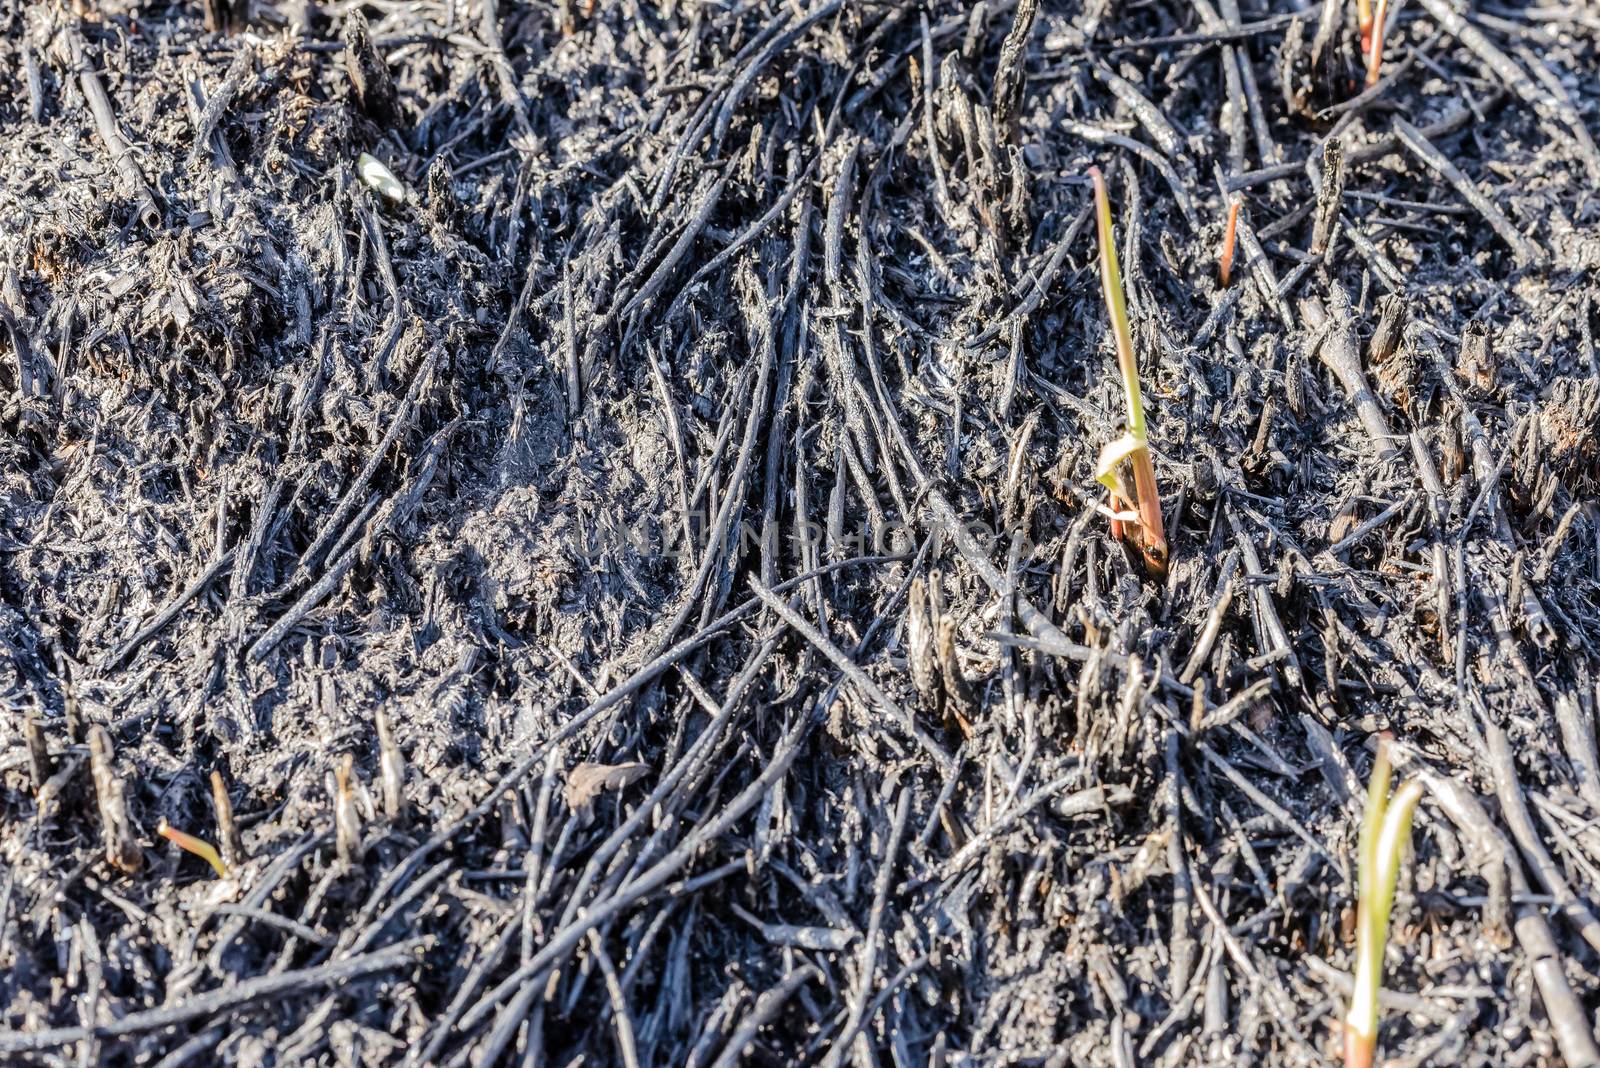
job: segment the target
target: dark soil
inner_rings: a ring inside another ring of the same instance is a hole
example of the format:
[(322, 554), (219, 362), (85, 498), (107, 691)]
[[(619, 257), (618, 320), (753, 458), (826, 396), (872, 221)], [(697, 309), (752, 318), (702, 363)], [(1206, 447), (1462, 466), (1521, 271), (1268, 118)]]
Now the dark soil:
[[(1393, 923), (1381, 1049), (1392, 1065), (1600, 1065), (1600, 765), (1594, 739), (1600, 670), (1600, 370), (1595, 349), (1600, 241), (1600, 15), (1593, 5), (1396, 4), (1380, 84), (1365, 93), (1353, 4), (1250, 0), (929, 3), (799, 0), (206, 4), (12, 3), (0, 26), (0, 1063), (129, 1065), (1336, 1064), (1352, 960), (1354, 840), (1379, 732), (1427, 787)], [(1098, 164), (1109, 182), (1172, 552), (1164, 582), (1112, 538), (1094, 466), (1124, 419), (1086, 176)], [(157, 834), (162, 822), (224, 847), (225, 878)], [(1231, 287), (1217, 278), (1224, 222), (1237, 193), (1241, 231)], [(364, 151), (406, 185), (395, 203), (360, 178)]]

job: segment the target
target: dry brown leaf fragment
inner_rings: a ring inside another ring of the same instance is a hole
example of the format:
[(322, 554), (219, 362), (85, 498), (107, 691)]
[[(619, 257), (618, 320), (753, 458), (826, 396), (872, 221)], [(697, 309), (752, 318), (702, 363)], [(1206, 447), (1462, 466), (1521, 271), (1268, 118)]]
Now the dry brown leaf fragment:
[(608, 790), (620, 790), (643, 778), (650, 770), (649, 765), (641, 762), (626, 762), (615, 764), (580, 762), (569, 772), (563, 793), (564, 798), (569, 808), (584, 826), (592, 817), (592, 805), (601, 793)]

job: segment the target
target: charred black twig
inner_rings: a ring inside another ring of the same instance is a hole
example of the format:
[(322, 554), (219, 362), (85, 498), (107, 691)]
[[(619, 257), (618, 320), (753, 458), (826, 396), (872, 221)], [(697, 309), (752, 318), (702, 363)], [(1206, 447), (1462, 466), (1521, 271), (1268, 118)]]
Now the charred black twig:
[(1345, 177), (1345, 159), (1342, 143), (1335, 139), (1324, 143), (1323, 150), (1322, 183), (1317, 195), (1313, 236), (1309, 251), (1314, 256), (1320, 256), (1326, 253), (1334, 231), (1334, 225), (1338, 218)]
[(1181, 683), (1190, 684), (1202, 669), (1210, 655), (1234, 596), (1236, 578), (1239, 562), (1238, 550), (1233, 550), (1228, 554), (1220, 568), (1211, 605), (1207, 612), (1206, 620), (1195, 641), (1185, 665), (1177, 677)]
[(379, 762), (383, 809), (389, 821), (398, 821), (403, 817), (405, 810), (404, 786), (406, 774), (406, 762), (394, 739), (387, 710), (381, 704), (375, 712), (374, 717), (379, 746)]
[[(1225, 183), (1226, 191), (1232, 193), (1277, 180), (1307, 176), (1306, 160), (1274, 165), (1232, 176)], [(1352, 150), (1346, 156), (1347, 167), (1361, 166), (1384, 158), (1401, 146), (1398, 136), (1392, 134)], [(1423, 134), (1430, 139), (1442, 137), (1458, 132), (1470, 124), (1476, 118), (1473, 110), (1463, 107), (1452, 111), (1443, 118), (1421, 129)], [(1500, 94), (1481, 104), (1480, 108), (1485, 110), (1495, 102), (1505, 98)], [(1316, 158), (1314, 149), (1311, 158)]]
[(210, 778), (215, 816), (222, 860), (228, 869), (236, 868), (244, 862), (246, 855), (239, 829), (234, 819), (232, 804), (224, 781), (219, 771), (212, 771)]
[(1092, 68), (1095, 75), (1125, 104), (1155, 141), (1158, 148), (1171, 160), (1177, 161), (1180, 166), (1190, 158), (1184, 153), (1184, 139), (1159, 108), (1131, 82), (1103, 63), (1095, 63)]
[(1378, 450), (1380, 460), (1386, 460), (1398, 454), (1395, 437), (1362, 368), (1353, 320), (1347, 297), (1338, 285), (1334, 284), (1330, 292), (1330, 308), (1325, 311), (1321, 301), (1314, 297), (1304, 298), (1301, 303), (1302, 312), (1315, 333), (1310, 342), (1315, 354), (1335, 375), (1355, 409), (1360, 422)]
[(895, 806), (892, 828), (885, 846), (885, 854), (879, 866), (867, 928), (861, 947), (857, 969), (858, 980), (842, 1032), (847, 1037), (835, 1042), (824, 1064), (824, 1068), (837, 1068), (852, 1051), (855, 1035), (862, 1023), (875, 976), (886, 901), (896, 867), (896, 859), (905, 830), (910, 810), (910, 792), (902, 786)]
[(1451, 184), (1462, 197), (1484, 217), (1494, 231), (1510, 248), (1519, 265), (1530, 265), (1543, 261), (1543, 253), (1520, 233), (1493, 201), (1479, 191), (1473, 182), (1453, 163), (1434, 147), (1428, 137), (1398, 115), (1394, 120), (1394, 127), (1402, 145), (1420, 161)]
[(333, 774), (335, 786), (332, 799), (335, 829), (336, 853), (342, 864), (351, 865), (360, 859), (362, 853), (361, 822), (355, 795), (357, 785), (354, 780), (353, 757), (346, 753), (334, 766)]
[(115, 1021), (86, 1027), (69, 1027), (18, 1032), (0, 1031), (0, 1053), (38, 1052), (88, 1040), (143, 1034), (212, 1016), (290, 991), (316, 988), (402, 967), (416, 960), (417, 951), (430, 940), (414, 939), (362, 956), (357, 956), (315, 967), (247, 979), (227, 987), (195, 996), (178, 1006), (134, 1012)]
[[(151, 233), (97, 133), (50, 4), (0, 15), (15, 91), (0, 256), (0, 697), (19, 728), (0, 765), (22, 786), (26, 715), (40, 719), (54, 766), (29, 820), (13, 821), (0, 871), (2, 1011), (45, 1028), (102, 1023), (434, 930), (428, 968), (302, 989), (102, 1044), (192, 1063), (273, 1042), (282, 1063), (656, 1063), (1110, 1059), (1313, 1060), (1328, 1053), (1342, 977), (1303, 958), (1340, 954), (1356, 737), (1402, 722), (1451, 782), (1485, 772), (1474, 688), (1512, 735), (1524, 802), (1552, 865), (1580, 900), (1600, 850), (1580, 736), (1594, 708), (1593, 311), (1582, 284), (1585, 152), (1510, 89), (1438, 95), (1484, 63), (1415, 4), (1389, 32), (1380, 81), (1365, 92), (1350, 0), (1242, 21), (1240, 0), (1039, 9), (1009, 0), (879, 5), (820, 0), (645, 5), (369, 4), (361, 9), (410, 126), (372, 122), (347, 80), (342, 8), (286, 0), (282, 41), (221, 40), (200, 30), (202, 6), (103, 5), (77, 27), (143, 176), (177, 211)], [(1432, 960), (1413, 1026), (1384, 1027), (1385, 1054), (1495, 1062), (1521, 1037), (1571, 1050), (1584, 1022), (1566, 920), (1515, 948), (1508, 909), (1549, 917), (1548, 899), (1441, 819), (1416, 840)], [(1182, 551), (1158, 588), (1110, 557), (1084, 482), (1118, 386), (1096, 378), (1085, 165), (1097, 153), (1127, 191), (1116, 243), (1163, 478), (1166, 533)], [(68, 818), (89, 797), (88, 749), (61, 713), (104, 721), (138, 834), (163, 815), (240, 863), (222, 885), (158, 840), (139, 873), (117, 873)], [(1582, 104), (1585, 11), (1451, 4), (1553, 97)], [(1359, 339), (1360, 367), (1408, 463), (1379, 463), (1340, 381), (1320, 369), (1298, 301), (1309, 292)], [(1549, 256), (1551, 271), (1516, 270), (1480, 214), (1400, 144), (1391, 115), (1473, 134), (1424, 133)], [(1288, 176), (1240, 209), (1228, 289), (1213, 284), (1236, 173)], [(349, 752), (362, 850), (341, 861), (329, 772)], [(846, 671), (742, 584), (753, 573), (858, 670)], [(865, 675), (951, 755), (943, 767), (852, 679)], [(397, 209), (355, 177), (364, 148), (413, 188)], [(222, 808), (231, 802), (254, 857), (231, 857)], [(1318, 70), (1304, 62), (1319, 7), (1329, 20)], [(641, 780), (563, 805), (563, 786)], [(1360, 545), (1323, 533), (1345, 503)], [(210, 769), (230, 791), (206, 827)], [(21, 946), (47, 917), (56, 953)], [(1323, 168), (1343, 145), (1344, 193)], [(94, 666), (74, 689), (65, 659)]]
[(1554, 900), (1555, 909), (1590, 946), (1600, 952), (1600, 919), (1574, 892), (1542, 842), (1529, 812), (1515, 766), (1515, 760), (1505, 731), (1492, 721), (1483, 724), (1500, 808), (1514, 840), (1537, 881)]
[[(1256, 584), (1252, 590), (1252, 605), (1262, 633), (1271, 645), (1271, 651), (1281, 656), (1284, 662), (1284, 676), (1293, 688), (1301, 684), (1301, 668), (1298, 656), (1279, 615), (1269, 587)], [(1229, 509), (1227, 518), (1234, 532), (1238, 550), (1241, 554), (1242, 568), (1246, 579), (1262, 574), (1262, 566), (1252, 540)]]
[(750, 580), (752, 591), (781, 619), (813, 645), (839, 669), (857, 688), (905, 731), (940, 768), (949, 768), (953, 762), (950, 754), (918, 725), (914, 717), (906, 711), (841, 650), (776, 594), (752, 576)]
[(357, 8), (346, 16), (343, 32), (345, 69), (358, 106), (373, 120), (383, 125), (394, 123), (400, 116), (398, 97), (387, 65), (372, 41), (370, 27), (364, 14)]
[(112, 866), (126, 873), (136, 872), (142, 865), (143, 854), (127, 812), (124, 781), (116, 771), (111, 737), (104, 727), (95, 724), (89, 730), (88, 738), (91, 758), (91, 771), (101, 823), (103, 848), (106, 859)]
[(30, 715), (25, 718), (23, 730), (28, 756), (29, 773), (36, 793), (42, 792), (54, 771), (54, 762), (49, 752), (47, 741), (42, 724), (37, 717)]
[(148, 230), (157, 231), (163, 225), (160, 202), (134, 157), (133, 151), (123, 135), (110, 99), (98, 75), (89, 62), (87, 47), (79, 31), (68, 27), (64, 35), (69, 60), (90, 109), (98, 135), (137, 203), (137, 216)]
[[(1547, 921), (1537, 906), (1519, 905), (1514, 925), (1515, 938), (1528, 958), (1533, 977), (1550, 1018), (1553, 1037), (1567, 1065), (1600, 1065), (1600, 1046), (1596, 1045), (1586, 1012), (1567, 980), (1563, 960)], [(1531, 887), (1510, 843), (1489, 817), (1478, 798), (1460, 782), (1423, 770), (1420, 776), (1443, 811), (1459, 829), (1485, 871), (1490, 887), (1490, 906), (1485, 910), (1491, 938), (1510, 939), (1505, 929), (1508, 874), (1510, 891), (1525, 896)]]
[(991, 92), (992, 109), (996, 128), (1003, 140), (1012, 140), (1025, 84), (1024, 55), (1037, 13), (1038, 0), (1019, 0), (1013, 18), (1013, 24), (1002, 45)]
[[(1513, 60), (1459, 13), (1448, 0), (1420, 0), (1421, 4), (1444, 31), (1454, 37), (1486, 67), (1500, 82), (1539, 112), (1561, 118), (1572, 130), (1583, 128), (1582, 120), (1565, 100), (1556, 99), (1534, 82)], [(1587, 132), (1578, 139), (1591, 176), (1595, 177), (1600, 170), (1600, 159), (1595, 159), (1592, 142), (1585, 146)]]

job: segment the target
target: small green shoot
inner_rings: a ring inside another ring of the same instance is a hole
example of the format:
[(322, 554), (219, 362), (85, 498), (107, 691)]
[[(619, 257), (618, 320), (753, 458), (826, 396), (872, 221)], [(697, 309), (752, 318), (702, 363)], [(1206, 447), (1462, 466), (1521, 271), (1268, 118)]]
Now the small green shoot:
[(173, 828), (163, 818), (158, 827), (158, 833), (184, 850), (205, 860), (214, 870), (219, 878), (226, 878), (229, 870), (215, 848), (204, 840)]
[(1391, 768), (1386, 737), (1380, 739), (1372, 774), (1358, 844), (1358, 898), (1355, 982), (1345, 1020), (1344, 1043), (1346, 1068), (1371, 1068), (1375, 1058), (1378, 1029), (1378, 1000), (1390, 917), (1401, 861), (1411, 836), (1412, 819), (1423, 789), (1419, 780), (1407, 781), (1390, 797)]
[(1138, 371), (1112, 228), (1112, 216), (1103, 176), (1097, 167), (1089, 168), (1094, 187), (1102, 287), (1112, 325), (1128, 411), (1127, 432), (1102, 450), (1096, 477), (1110, 492), (1110, 511), (1113, 536), (1130, 542), (1141, 554), (1150, 573), (1158, 579), (1166, 578), (1168, 563), (1168, 551), (1156, 479), (1147, 439)]

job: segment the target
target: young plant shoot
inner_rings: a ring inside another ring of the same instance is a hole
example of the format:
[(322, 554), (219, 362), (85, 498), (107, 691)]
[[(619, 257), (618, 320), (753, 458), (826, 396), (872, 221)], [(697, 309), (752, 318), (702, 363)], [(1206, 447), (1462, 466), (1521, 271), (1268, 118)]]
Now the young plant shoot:
[(1378, 0), (1376, 10), (1367, 32), (1363, 33), (1362, 41), (1367, 66), (1366, 85), (1370, 87), (1379, 81), (1384, 43), (1385, 24), (1388, 16), (1389, 0)]
[(1235, 252), (1238, 218), (1241, 202), (1236, 196), (1230, 205), (1224, 236), (1224, 241), (1220, 255), (1220, 283), (1225, 289), (1229, 284)]
[(1370, 1068), (1375, 1060), (1378, 1026), (1378, 1000), (1390, 917), (1401, 861), (1410, 840), (1413, 816), (1422, 791), (1422, 783), (1411, 779), (1389, 797), (1390, 767), (1387, 737), (1379, 741), (1358, 842), (1358, 899), (1355, 980), (1344, 1028), (1345, 1068)]
[(158, 833), (184, 850), (206, 861), (213, 869), (219, 878), (226, 878), (229, 870), (215, 848), (206, 841), (173, 828), (163, 818), (158, 827)]
[(1361, 54), (1365, 56), (1369, 55), (1373, 21), (1373, 13), (1370, 0), (1357, 0), (1357, 18), (1360, 41)]
[(1167, 575), (1168, 550), (1153, 464), (1147, 441), (1138, 370), (1112, 228), (1112, 216), (1103, 176), (1096, 166), (1089, 169), (1094, 187), (1102, 287), (1113, 329), (1120, 373), (1124, 384), (1128, 414), (1126, 434), (1102, 449), (1096, 477), (1109, 491), (1112, 535), (1130, 543), (1139, 551), (1152, 575), (1161, 580)]

